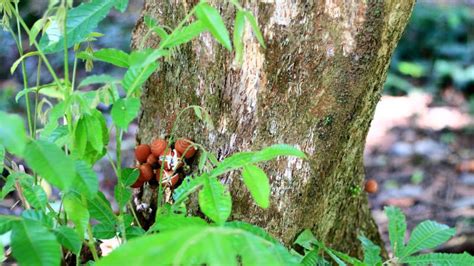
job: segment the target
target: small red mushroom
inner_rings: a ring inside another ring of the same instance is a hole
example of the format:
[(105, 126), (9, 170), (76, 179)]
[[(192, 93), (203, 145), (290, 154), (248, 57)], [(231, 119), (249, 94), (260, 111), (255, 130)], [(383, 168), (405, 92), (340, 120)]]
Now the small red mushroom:
[(372, 179), (368, 180), (365, 184), (365, 188), (364, 188), (366, 192), (371, 193), (376, 193), (378, 189), (378, 184), (376, 180)]
[(140, 174), (138, 180), (141, 180), (145, 182), (150, 180), (153, 176), (153, 171), (152, 167), (148, 164), (144, 164), (140, 166), (139, 165)]
[(174, 145), (176, 150), (180, 153), (183, 154), (186, 159), (189, 159), (195, 155), (196, 150), (192, 145), (192, 141), (188, 139), (184, 138), (181, 138), (176, 141)]
[(167, 142), (165, 140), (161, 139), (157, 139), (153, 141), (151, 145), (151, 152), (154, 156), (158, 158), (165, 150), (167, 146)]
[(146, 162), (147, 159), (151, 152), (150, 146), (145, 144), (140, 144), (142, 145), (138, 145), (135, 150), (135, 156), (138, 162), (142, 163)]

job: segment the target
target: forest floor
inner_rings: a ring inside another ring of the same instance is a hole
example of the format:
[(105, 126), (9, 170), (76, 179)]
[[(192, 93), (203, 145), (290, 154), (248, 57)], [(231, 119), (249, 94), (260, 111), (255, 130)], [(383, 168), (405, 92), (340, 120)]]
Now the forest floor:
[(386, 243), (388, 243), (387, 226), (387, 219), (383, 212), (383, 207), (387, 205), (399, 206), (407, 216), (408, 230), (412, 230), (419, 222), (429, 219), (457, 228), (457, 236), (441, 249), (445, 251), (467, 251), (474, 255), (474, 128), (473, 117), (469, 115), (469, 104), (464, 99), (463, 95), (452, 89), (447, 89), (438, 100), (425, 93), (413, 93), (401, 97), (383, 96), (379, 104), (367, 139), (365, 157), (367, 179), (375, 179), (379, 185), (379, 192), (369, 195), (372, 212)]

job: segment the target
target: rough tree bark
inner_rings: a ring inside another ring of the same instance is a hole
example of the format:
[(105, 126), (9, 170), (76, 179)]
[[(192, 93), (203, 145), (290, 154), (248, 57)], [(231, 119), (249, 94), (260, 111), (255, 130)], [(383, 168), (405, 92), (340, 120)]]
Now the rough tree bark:
[[(180, 49), (169, 62), (165, 62), (147, 83), (142, 99), (143, 110), (139, 122), (138, 142), (148, 143), (154, 138), (168, 134), (178, 112), (188, 105), (200, 105), (208, 109), (217, 128), (210, 132), (190, 114), (178, 123), (178, 135), (192, 138), (217, 154), (220, 159), (239, 151), (256, 150), (275, 143), (287, 143), (297, 146), (309, 155), (309, 161), (284, 158), (264, 165), (271, 181), (271, 206), (265, 210), (256, 206), (239, 178), (240, 173), (230, 174), (223, 179), (230, 184), (233, 201), (232, 219), (241, 219), (264, 227), (286, 244), (290, 244), (303, 229), (310, 228), (320, 240), (332, 247), (355, 254), (361, 253), (356, 237), (360, 232), (380, 243), (378, 232), (369, 210), (366, 193), (357, 195), (351, 192), (351, 188), (364, 185), (363, 151), (366, 135), (377, 103), (380, 97), (391, 55), (405, 27), (415, 0), (346, 0), (306, 1), (286, 0), (244, 1), (243, 6), (253, 12), (257, 17), (266, 41), (267, 49), (260, 48), (248, 25), (244, 38), (245, 50), (243, 66), (232, 65), (233, 55), (220, 46), (207, 34)], [(152, 15), (164, 25), (175, 26), (197, 1), (164, 1), (146, 0), (143, 15)], [(148, 187), (136, 194), (136, 202), (145, 203), (154, 212), (156, 195)], [(227, 2), (216, 1), (228, 25), (232, 25), (235, 11)], [(142, 17), (138, 22), (133, 35), (133, 46), (138, 46), (146, 30)], [(157, 47), (158, 37), (145, 42), (148, 47)], [(154, 216), (141, 213), (146, 218)]]

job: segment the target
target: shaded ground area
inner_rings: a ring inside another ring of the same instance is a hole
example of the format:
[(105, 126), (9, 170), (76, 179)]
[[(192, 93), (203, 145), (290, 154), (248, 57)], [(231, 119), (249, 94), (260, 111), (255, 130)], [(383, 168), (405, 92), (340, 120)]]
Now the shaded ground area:
[(402, 97), (384, 96), (378, 106), (367, 140), (365, 159), (367, 177), (377, 180), (379, 184), (379, 191), (369, 197), (373, 214), (387, 244), (387, 219), (383, 212), (383, 205), (394, 205), (400, 207), (407, 214), (408, 229), (412, 230), (417, 223), (427, 219), (434, 220), (457, 228), (458, 238), (448, 244), (449, 248), (457, 248), (474, 253), (474, 129), (473, 119), (469, 114), (469, 106), (462, 95), (453, 90), (445, 90), (441, 104), (434, 100), (432, 96), (418, 91)]

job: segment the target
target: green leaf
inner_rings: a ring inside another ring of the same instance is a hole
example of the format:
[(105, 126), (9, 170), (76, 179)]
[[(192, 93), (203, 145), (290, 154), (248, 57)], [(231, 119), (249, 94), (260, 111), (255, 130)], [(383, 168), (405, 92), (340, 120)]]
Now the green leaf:
[(8, 176), (6, 181), (1, 191), (0, 200), (2, 200), (11, 192), (15, 190), (15, 179), (16, 173), (13, 173)]
[(99, 185), (98, 178), (96, 174), (88, 163), (83, 161), (75, 161), (75, 169), (77, 174), (73, 182), (74, 187), (83, 195), (85, 195), (87, 199), (91, 199), (97, 194)]
[(46, 206), (47, 200), (47, 196), (45, 192), (41, 186), (34, 185), (36, 186), (23, 187), (23, 193), (28, 203), (34, 208), (40, 209), (44, 209)]
[(290, 145), (284, 144), (277, 144), (263, 149), (255, 154), (254, 158), (251, 160), (254, 162), (266, 161), (274, 159), (278, 157), (279, 156), (294, 156), (300, 158), (306, 159), (307, 157), (305, 153), (294, 147)]
[(44, 27), (48, 21), (48, 18), (41, 18), (36, 21), (31, 28), (29, 34), (29, 40), (30, 46), (33, 46), (34, 42), (34, 41), (38, 35)]
[(10, 69), (10, 73), (13, 74), (20, 63), (27, 58), (32, 56), (36, 56), (40, 54), (39, 53), (38, 51), (34, 51), (25, 54), (15, 61), (12, 65)]
[(106, 224), (98, 224), (93, 227), (93, 236), (98, 239), (108, 239), (112, 238), (116, 236), (116, 229), (114, 225)]
[(122, 169), (120, 181), (123, 186), (130, 186), (136, 182), (140, 173), (138, 169), (136, 168), (125, 168), (123, 169)]
[(376, 245), (371, 241), (367, 238), (363, 236), (359, 236), (358, 239), (361, 241), (364, 252), (364, 262), (368, 265), (382, 265), (382, 259), (380, 255), (381, 248)]
[(208, 227), (196, 226), (190, 226), (152, 235), (148, 235), (122, 245), (107, 256), (101, 259), (97, 264), (98, 266), (111, 265), (118, 265), (132, 258), (135, 265), (156, 265), (158, 258), (160, 264), (167, 265), (270, 265), (276, 266), (281, 265), (296, 265), (297, 261), (285, 248), (278, 244), (274, 244), (269, 242), (243, 230), (232, 228), (206, 226)]
[(93, 53), (93, 58), (96, 60), (112, 64), (119, 67), (126, 68), (130, 67), (129, 60), (129, 54), (125, 53), (124, 51), (112, 48), (106, 48), (97, 51)]
[[(18, 103), (20, 99), (28, 93), (30, 93), (38, 91), (39, 94), (52, 98), (54, 98), (60, 100), (64, 100), (65, 96), (64, 95), (64, 91), (61, 87), (60, 88), (56, 82), (52, 82), (54, 83), (45, 84), (38, 87), (33, 87), (21, 90), (15, 97), (15, 101)], [(66, 86), (63, 80), (60, 80), (61, 86)]]
[(406, 224), (405, 216), (402, 211), (398, 208), (390, 206), (384, 208), (389, 221), (388, 224), (389, 237), (391, 246), (394, 253), (396, 257), (399, 257), (404, 247), (404, 241), (406, 230), (407, 225)]
[(310, 251), (306, 253), (300, 265), (305, 266), (311, 266), (320, 265), (323, 259), (318, 253), (319, 253), (319, 249), (317, 248), (315, 249)]
[(107, 74), (103, 74), (101, 75), (93, 75), (89, 76), (83, 80), (82, 81), (79, 85), (78, 87), (80, 88), (86, 86), (94, 84), (102, 84), (117, 83), (118, 81), (119, 80)]
[(55, 143), (58, 147), (62, 147), (68, 140), (67, 139), (69, 136), (69, 130), (67, 126), (59, 126), (53, 130), (48, 136), (40, 136), (43, 137), (42, 139), (52, 143)]
[(4, 112), (0, 111), (0, 120), (2, 124), (0, 128), (0, 145), (4, 146), (10, 153), (20, 156), (22, 155), (27, 141), (27, 137), (23, 121), (18, 115), (8, 114)]
[(202, 172), (204, 169), (207, 159), (207, 155), (208, 153), (204, 151), (200, 153), (199, 158), (198, 166), (198, 170)]
[(82, 246), (82, 242), (78, 234), (73, 229), (66, 226), (60, 226), (52, 232), (55, 234), (58, 241), (61, 245), (65, 247), (73, 253), (77, 255), (80, 251)]
[(193, 226), (207, 226), (207, 222), (199, 217), (191, 216), (189, 217), (185, 216), (171, 215), (166, 216), (158, 216), (158, 220), (150, 227), (149, 231), (152, 232), (156, 231), (161, 232), (173, 230), (176, 230), (176, 228), (183, 228)]
[(202, 120), (202, 115), (201, 108), (197, 106), (193, 106), (193, 110), (196, 116), (197, 117)]
[(125, 231), (126, 236), (127, 240), (128, 240), (139, 237), (143, 236), (146, 233), (145, 230), (140, 227), (134, 226), (130, 226), (132, 227), (127, 227)]
[(230, 222), (226, 222), (224, 226), (226, 227), (235, 228), (241, 229), (253, 234), (275, 244), (281, 243), (277, 240), (262, 228), (252, 224), (241, 221), (232, 221)]
[(404, 247), (399, 257), (402, 258), (411, 255), (416, 252), (420, 251), (424, 249), (429, 249), (434, 248), (442, 244), (448, 240), (455, 235), (456, 231), (454, 228), (450, 228), (446, 225), (440, 224), (433, 221), (428, 220), (421, 223), (416, 226), (412, 232), (409, 240), (405, 248)]
[(2, 173), (4, 168), (5, 152), (5, 148), (1, 143), (0, 146), (0, 174)]
[(90, 200), (87, 201), (91, 218), (93, 218), (104, 224), (112, 225), (112, 226), (116, 224), (116, 217), (111, 207), (110, 203), (105, 197), (103, 193), (99, 191), (94, 199)]
[(116, 185), (114, 191), (114, 195), (120, 209), (123, 209), (127, 204), (130, 200), (132, 195), (132, 190), (131, 188), (120, 185)]
[(234, 25), (233, 39), (233, 43), (235, 50), (235, 54), (236, 62), (240, 64), (242, 63), (244, 46), (242, 39), (244, 33), (245, 27), (245, 12), (241, 10), (239, 10), (236, 15)]
[(339, 258), (332, 250), (325, 248), (327, 249), (324, 249), (327, 254), (338, 264), (336, 265), (342, 266), (346, 266), (346, 263)]
[(123, 13), (124, 12), (126, 11), (128, 4), (129, 0), (116, 0), (115, 6), (114, 7), (118, 10)]
[(0, 235), (4, 234), (12, 229), (13, 223), (14, 223), (21, 220), (20, 218), (16, 216), (6, 215), (0, 215)]
[(63, 198), (63, 203), (64, 209), (68, 217), (75, 225), (75, 229), (80, 237), (83, 238), (86, 229), (89, 222), (89, 212), (80, 199), (72, 195), (68, 195)]
[(229, 34), (220, 14), (215, 8), (206, 3), (201, 3), (196, 6), (196, 15), (200, 21), (202, 21), (204, 24), (215, 38), (220, 43), (228, 50), (232, 50), (231, 42), (229, 36)]
[(142, 67), (135, 67), (129, 68), (127, 72), (126, 72), (122, 81), (122, 85), (128, 96), (132, 94), (142, 86), (147, 80), (155, 71), (158, 67), (158, 63), (152, 63)]
[(204, 181), (205, 178), (201, 176), (197, 177), (187, 176), (183, 181), (180, 186), (177, 187), (173, 192), (173, 198), (175, 202), (175, 204), (182, 202), (187, 199), (189, 195), (195, 191), (196, 191), (204, 184), (205, 180)]
[(245, 11), (245, 15), (250, 24), (255, 35), (257, 39), (262, 47), (266, 48), (264, 39), (259, 27), (256, 19), (250, 11)]
[[(71, 9), (68, 13), (66, 25), (67, 44), (69, 48), (85, 39), (97, 26), (99, 22), (105, 18), (109, 11), (116, 2), (112, 0), (93, 0), (90, 2), (84, 3), (75, 8)], [(41, 39), (39, 45), (43, 52), (48, 53), (52, 53), (60, 51), (64, 49), (64, 37), (57, 20), (55, 20), (50, 25)]]
[(309, 250), (313, 248), (313, 245), (319, 244), (317, 240), (311, 231), (312, 230), (306, 229), (301, 233), (300, 233), (294, 243), (295, 244), (297, 244)]
[(139, 112), (140, 108), (140, 100), (136, 98), (125, 98), (119, 100), (115, 102), (112, 108), (111, 115), (115, 125), (122, 129), (127, 129), (129, 124), (136, 118)]
[(242, 173), (244, 183), (249, 190), (253, 198), (260, 207), (264, 208), (268, 208), (270, 203), (270, 186), (268, 177), (262, 169), (254, 165), (248, 165), (244, 167)]
[(465, 251), (464, 253), (460, 254), (435, 253), (426, 254), (415, 256), (410, 256), (403, 259), (399, 262), (406, 264), (423, 266), (421, 265), (444, 266), (450, 266), (448, 265), (457, 266), (469, 266), (474, 265), (474, 257)]
[(230, 194), (227, 190), (226, 187), (215, 178), (208, 177), (203, 180), (205, 180), (203, 188), (199, 193), (198, 199), (200, 208), (203, 213), (208, 217), (219, 225), (224, 223), (230, 215), (232, 207), (232, 202)]
[[(201, 21), (196, 21), (182, 28), (181, 30), (173, 32), (172, 35), (167, 36), (161, 32), (159, 33), (162, 40), (162, 44), (163, 48), (170, 48), (178, 46), (185, 43), (189, 42), (202, 33), (206, 30), (205, 24)], [(154, 29), (158, 29), (155, 26)]]
[(47, 214), (40, 210), (36, 210), (30, 209), (22, 212), (21, 215), (24, 219), (29, 220), (35, 221), (40, 223), (45, 227), (49, 229), (53, 228), (54, 224), (54, 223), (53, 219), (54, 215), (53, 213), (49, 213)]
[(22, 220), (24, 221), (19, 221), (13, 224), (11, 239), (12, 254), (20, 265), (59, 265), (61, 258), (61, 250), (55, 236), (40, 224), (30, 220)]
[(29, 166), (34, 170), (42, 177), (55, 186), (63, 190), (65, 190), (69, 188), (76, 174), (73, 160), (64, 154), (64, 152), (53, 143), (42, 140), (36, 140), (27, 144), (25, 151), (25, 159)]

